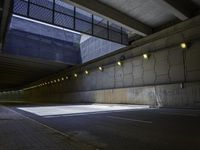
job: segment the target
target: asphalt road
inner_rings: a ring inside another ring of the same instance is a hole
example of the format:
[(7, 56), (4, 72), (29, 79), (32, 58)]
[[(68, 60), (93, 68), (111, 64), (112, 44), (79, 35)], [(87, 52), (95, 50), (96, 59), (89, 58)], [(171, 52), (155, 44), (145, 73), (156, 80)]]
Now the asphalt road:
[(114, 150), (178, 150), (196, 150), (200, 149), (200, 110), (169, 109), (152, 109), (130, 110), (124, 110), (120, 112), (109, 112), (101, 113), (65, 115), (41, 116), (32, 113), (17, 109), (16, 107), (9, 107), (14, 110), (28, 117), (53, 129), (70, 136), (74, 137), (83, 142), (88, 144), (95, 145), (97, 149)]

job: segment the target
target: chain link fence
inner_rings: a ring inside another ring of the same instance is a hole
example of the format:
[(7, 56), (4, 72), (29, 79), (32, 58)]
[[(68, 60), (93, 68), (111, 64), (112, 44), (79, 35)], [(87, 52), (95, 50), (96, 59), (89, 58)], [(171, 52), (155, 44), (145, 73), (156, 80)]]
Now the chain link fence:
[(71, 5), (63, 2), (59, 0), (13, 0), (14, 4), (13, 10), (13, 14), (19, 15), (25, 17), (51, 24), (61, 27), (69, 29), (97, 37), (111, 41), (125, 45), (129, 44), (128, 43), (128, 34), (123, 28), (116, 25), (102, 18), (95, 15), (89, 13), (81, 9)]

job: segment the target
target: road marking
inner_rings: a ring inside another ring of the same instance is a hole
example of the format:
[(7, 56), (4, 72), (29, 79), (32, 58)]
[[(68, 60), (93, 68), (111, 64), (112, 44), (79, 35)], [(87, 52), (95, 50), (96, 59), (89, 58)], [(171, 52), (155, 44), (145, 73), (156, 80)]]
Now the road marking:
[(135, 119), (125, 118), (113, 116), (106, 116), (109, 118), (117, 119), (129, 121), (136, 122), (145, 123), (152, 124), (152, 122), (151, 121), (139, 120)]
[(160, 114), (169, 115), (183, 116), (197, 117), (199, 117), (199, 115), (195, 114), (190, 114), (176, 113), (172, 113), (168, 112), (170, 113), (166, 112), (160, 112)]
[(63, 117), (60, 115), (58, 116), (45, 116), (42, 118), (54, 118)]

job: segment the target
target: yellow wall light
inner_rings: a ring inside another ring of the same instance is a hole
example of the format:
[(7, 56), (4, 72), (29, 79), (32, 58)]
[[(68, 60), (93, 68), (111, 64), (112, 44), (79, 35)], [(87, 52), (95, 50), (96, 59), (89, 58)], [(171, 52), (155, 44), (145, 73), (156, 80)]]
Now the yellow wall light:
[(98, 69), (101, 71), (103, 71), (103, 67), (99, 66)]
[(117, 61), (117, 65), (120, 66), (122, 66), (122, 62), (121, 61)]
[(85, 70), (85, 74), (88, 75), (89, 73), (89, 71), (87, 70)]
[(188, 44), (184, 42), (182, 42), (181, 44), (180, 42), (180, 46), (183, 50), (184, 49), (188, 48)]
[(149, 59), (150, 55), (151, 54), (146, 53), (144, 54), (143, 55), (144, 60), (145, 59)]

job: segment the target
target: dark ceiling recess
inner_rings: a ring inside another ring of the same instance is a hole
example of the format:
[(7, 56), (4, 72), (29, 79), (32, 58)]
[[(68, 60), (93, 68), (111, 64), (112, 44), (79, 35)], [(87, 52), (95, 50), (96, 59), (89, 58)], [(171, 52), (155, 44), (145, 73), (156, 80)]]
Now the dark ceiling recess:
[(3, 8), (4, 0), (1, 0), (0, 3), (0, 8)]
[(34, 81), (39, 80), (39, 79), (51, 74), (55, 73), (67, 68), (68, 66), (64, 64), (60, 63), (52, 62), (44, 62), (44, 60), (38, 60), (19, 58), (4, 55), (0, 55), (0, 90), (7, 90), (19, 87)]

